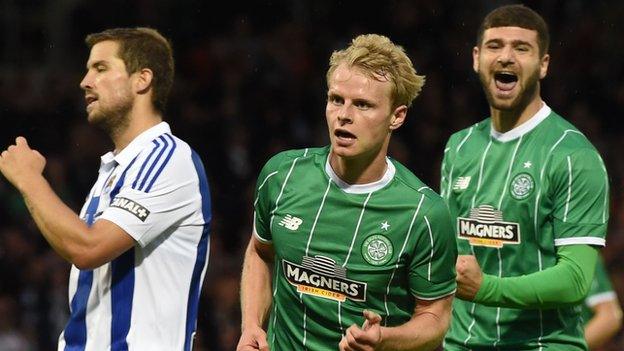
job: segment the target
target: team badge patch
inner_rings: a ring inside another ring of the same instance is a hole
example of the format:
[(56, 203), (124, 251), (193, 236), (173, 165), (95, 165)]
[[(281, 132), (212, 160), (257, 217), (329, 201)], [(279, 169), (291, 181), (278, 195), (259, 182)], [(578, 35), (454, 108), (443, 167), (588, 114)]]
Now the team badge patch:
[(531, 175), (527, 173), (520, 173), (513, 178), (510, 185), (510, 193), (512, 197), (518, 200), (522, 200), (528, 197), (532, 192), (534, 188), (534, 181)]
[(140, 220), (144, 222), (151, 212), (143, 206), (132, 200), (122, 197), (116, 197), (112, 202), (110, 206), (111, 207), (119, 208), (128, 212), (129, 212), (135, 216)]
[(104, 192), (109, 192), (112, 187), (114, 183), (116, 176), (117, 175), (113, 175), (106, 183), (104, 188), (103, 191)]
[(384, 236), (380, 234), (374, 234), (366, 238), (363, 243), (361, 249), (362, 255), (365, 260), (370, 264), (375, 266), (379, 266), (387, 263), (392, 258), (393, 254), (393, 246), (390, 240)]
[(285, 277), (289, 283), (297, 288), (297, 292), (332, 300), (344, 302), (347, 298), (354, 301), (366, 301), (366, 293), (367, 283), (348, 279), (346, 268), (337, 265), (335, 261), (328, 257), (318, 255), (313, 257), (308, 256), (304, 256), (300, 265), (286, 260), (282, 260), (282, 266)]

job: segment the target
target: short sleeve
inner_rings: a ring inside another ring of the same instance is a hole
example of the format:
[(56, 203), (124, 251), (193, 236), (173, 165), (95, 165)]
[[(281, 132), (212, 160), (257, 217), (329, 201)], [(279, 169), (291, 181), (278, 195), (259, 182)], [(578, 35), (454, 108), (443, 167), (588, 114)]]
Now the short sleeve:
[[(104, 212), (100, 218), (108, 220), (118, 225), (138, 242), (142, 246), (146, 246), (160, 236), (173, 232), (183, 221), (200, 211), (202, 201), (199, 186), (199, 177), (189, 157), (187, 165), (186, 159), (179, 158), (172, 161), (157, 178), (149, 189), (140, 190), (133, 188), (132, 181), (128, 180), (113, 197), (109, 206)], [(180, 169), (188, 169), (182, 173)]]
[[(454, 134), (448, 140), (444, 150), (444, 155), (441, 166), (440, 181), (440, 193), (449, 208), (450, 206), (450, 201), (457, 201), (456, 199), (452, 199), (452, 191), (453, 164), (456, 153), (456, 144), (455, 140), (458, 134)], [(471, 247), (468, 241), (464, 240), (458, 240), (455, 236), (454, 238), (460, 254), (471, 254)]]
[(553, 197), (554, 209), (553, 218), (555, 238), (555, 245), (586, 244), (604, 246), (608, 219), (609, 193), (608, 179), (605, 167), (601, 158), (594, 149), (584, 148), (561, 158), (553, 171), (554, 199)]
[(278, 169), (283, 157), (283, 153), (275, 155), (265, 164), (260, 173), (257, 180), (254, 197), (254, 234), (260, 241), (268, 243), (272, 241), (271, 228), (271, 213), (273, 206), (275, 194), (279, 191), (278, 178), (279, 173)]
[(455, 264), (457, 257), (457, 248), (449, 211), (441, 198), (436, 198), (433, 204), (425, 214), (417, 218), (417, 223), (412, 234), (418, 236), (410, 265), (409, 282), (412, 294), (419, 299), (432, 300), (446, 296), (454, 292), (456, 288), (455, 275)]
[(451, 181), (450, 176), (451, 176), (450, 171), (450, 161), (451, 145), (450, 147), (451, 141), (449, 140), (444, 150), (444, 154), (441, 165), (440, 178), (440, 187), (439, 191), (442, 197), (446, 199), (449, 195), (450, 191), (450, 187), (449, 186)]

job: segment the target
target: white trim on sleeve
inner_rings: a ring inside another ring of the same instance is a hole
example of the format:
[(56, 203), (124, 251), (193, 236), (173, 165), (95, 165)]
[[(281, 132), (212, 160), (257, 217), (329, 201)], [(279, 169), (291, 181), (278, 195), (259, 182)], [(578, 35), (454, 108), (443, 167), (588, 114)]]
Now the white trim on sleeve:
[(593, 307), (601, 303), (611, 301), (618, 301), (617, 296), (615, 292), (613, 291), (609, 291), (590, 296), (585, 300), (585, 304), (590, 307)]
[(573, 237), (571, 238), (555, 239), (555, 246), (564, 246), (569, 245), (584, 244), (600, 246), (605, 246), (606, 242), (604, 238), (592, 237)]
[(260, 236), (257, 231), (256, 229), (255, 220), (255, 211), (254, 214), (254, 220), (253, 227), (252, 231), (254, 236), (261, 242), (266, 244), (270, 244), (273, 242), (270, 240), (268, 240), (261, 237)]

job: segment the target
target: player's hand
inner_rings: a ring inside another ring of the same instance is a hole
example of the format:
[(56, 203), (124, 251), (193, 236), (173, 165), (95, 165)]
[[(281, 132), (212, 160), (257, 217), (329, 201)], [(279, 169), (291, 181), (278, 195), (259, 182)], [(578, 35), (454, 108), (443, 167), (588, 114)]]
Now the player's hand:
[(267, 341), (267, 336), (265, 331), (261, 328), (257, 326), (251, 326), (244, 329), (240, 338), (237, 346), (236, 351), (252, 351), (256, 350), (265, 351), (270, 351)]
[(456, 266), (457, 275), (456, 279), (457, 283), (457, 289), (456, 296), (460, 298), (460, 299), (473, 301), (483, 281), (483, 275), (475, 256), (471, 255), (459, 255), (457, 259)]
[(41, 176), (46, 163), (45, 158), (37, 151), (30, 148), (25, 138), (20, 136), (16, 138), (15, 144), (10, 146), (4, 151), (0, 152), (0, 171), (8, 181), (14, 185), (18, 190), (22, 191), (23, 187), (34, 177)]
[(381, 328), (380, 324), (381, 320), (381, 316), (374, 312), (366, 310), (364, 310), (363, 314), (366, 319), (361, 328), (354, 324), (348, 328), (345, 334), (339, 344), (339, 351), (373, 351), (380, 344), (382, 339), (381, 334)]

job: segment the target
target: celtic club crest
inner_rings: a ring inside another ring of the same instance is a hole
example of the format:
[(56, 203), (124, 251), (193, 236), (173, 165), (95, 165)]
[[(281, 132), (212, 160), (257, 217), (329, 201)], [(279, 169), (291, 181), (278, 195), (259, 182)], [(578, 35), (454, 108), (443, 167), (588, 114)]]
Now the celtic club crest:
[(363, 257), (369, 264), (377, 266), (385, 264), (392, 258), (393, 252), (393, 246), (390, 240), (384, 236), (380, 234), (375, 234), (368, 236), (364, 241), (362, 245), (361, 250)]
[(520, 173), (513, 178), (510, 185), (510, 193), (512, 197), (518, 200), (522, 200), (528, 197), (532, 192), (534, 188), (534, 181), (532, 177), (529, 173)]

